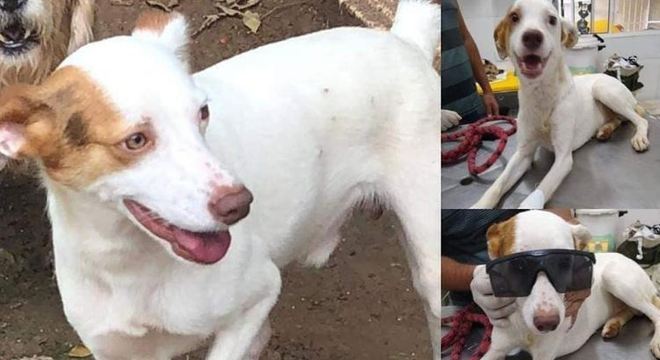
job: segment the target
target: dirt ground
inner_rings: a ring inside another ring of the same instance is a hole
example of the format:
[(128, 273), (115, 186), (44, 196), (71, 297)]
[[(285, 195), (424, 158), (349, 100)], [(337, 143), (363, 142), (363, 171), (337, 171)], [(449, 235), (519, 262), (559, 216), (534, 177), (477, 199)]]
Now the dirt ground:
[[(318, 270), (292, 266), (285, 270), (282, 296), (272, 315), (274, 335), (263, 358), (267, 360), (328, 359), (431, 359), (430, 343), (421, 305), (413, 289), (403, 252), (398, 244), (398, 226), (393, 216), (387, 215), (376, 222), (358, 213), (344, 229), (344, 240), (325, 268)], [(64, 317), (50, 262), (50, 229), (45, 213), (44, 193), (33, 180), (25, 176), (3, 173), (0, 177), (0, 360), (12, 360), (24, 356), (43, 355), (58, 359), (67, 359), (66, 352), (79, 341)], [(358, 23), (348, 15), (340, 12), (336, 0), (313, 0), (307, 4), (284, 7), (266, 18), (257, 34), (250, 34), (239, 19), (224, 19), (198, 37), (192, 44), (194, 68), (200, 69), (240, 52), (281, 39), (330, 27)], [(145, 7), (140, 0), (132, 7), (111, 6), (109, 0), (98, 0), (97, 38), (128, 33), (139, 11)], [(179, 10), (190, 18), (194, 30), (202, 21), (202, 16), (213, 11), (211, 0), (183, 0)], [(300, 3), (293, 0), (264, 0), (255, 10), (262, 14), (286, 4)], [(203, 359), (203, 350), (187, 357), (191, 359)]]

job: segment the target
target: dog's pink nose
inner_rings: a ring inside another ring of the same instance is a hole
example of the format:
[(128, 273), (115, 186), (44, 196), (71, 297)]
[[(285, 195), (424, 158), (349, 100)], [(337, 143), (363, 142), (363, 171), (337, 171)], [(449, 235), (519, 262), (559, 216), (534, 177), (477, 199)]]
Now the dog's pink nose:
[(543, 332), (547, 332), (555, 330), (559, 324), (560, 318), (558, 312), (554, 310), (537, 310), (534, 314), (533, 321), (534, 325), (539, 331)]
[(242, 185), (236, 186), (225, 186), (216, 188), (213, 193), (209, 202), (209, 210), (215, 219), (227, 225), (234, 224), (248, 215), (253, 197), (250, 191)]
[(536, 30), (528, 30), (523, 34), (522, 41), (525, 47), (530, 50), (537, 50), (541, 45), (543, 41), (543, 35), (540, 31)]

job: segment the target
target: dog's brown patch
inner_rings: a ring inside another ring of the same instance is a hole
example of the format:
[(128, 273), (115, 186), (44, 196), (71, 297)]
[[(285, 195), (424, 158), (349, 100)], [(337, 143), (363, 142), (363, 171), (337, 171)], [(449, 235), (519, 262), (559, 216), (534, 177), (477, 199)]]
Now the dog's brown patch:
[(490, 226), (487, 232), (487, 238), (488, 250), (490, 258), (494, 259), (511, 254), (513, 252), (513, 248), (515, 241), (515, 237), (516, 221), (514, 216), (506, 221), (496, 224)]
[(564, 294), (565, 318), (570, 318), (571, 323), (569, 327), (573, 326), (577, 318), (579, 310), (586, 299), (591, 293), (591, 288), (582, 290), (574, 291), (569, 291)]
[(121, 144), (132, 129), (92, 80), (76, 67), (66, 67), (57, 71), (40, 86), (17, 85), (8, 87), (0, 93), (0, 122), (11, 121), (23, 127), (26, 140), (19, 152), (19, 156), (36, 159), (42, 169), (50, 179), (63, 185), (78, 188), (86, 186), (101, 176), (127, 167), (137, 160), (135, 156), (122, 149)]
[(518, 16), (521, 16), (519, 9), (512, 7), (508, 11), (504, 18), (499, 22), (494, 31), (494, 38), (498, 54), (501, 59), (505, 59), (508, 55), (509, 45), (509, 39), (512, 28), (514, 24), (511, 18), (514, 14)]
[(170, 13), (154, 9), (150, 9), (145, 11), (140, 14), (136, 22), (135, 30), (143, 30), (152, 31), (158, 33), (162, 33), (167, 25), (174, 19), (180, 15), (175, 12), (170, 12)]

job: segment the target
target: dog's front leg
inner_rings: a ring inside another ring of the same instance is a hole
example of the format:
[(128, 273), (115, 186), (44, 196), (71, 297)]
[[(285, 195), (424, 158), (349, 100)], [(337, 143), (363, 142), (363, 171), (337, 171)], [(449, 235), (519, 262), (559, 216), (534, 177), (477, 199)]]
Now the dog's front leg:
[(268, 315), (276, 301), (277, 295), (263, 300), (248, 310), (236, 316), (234, 320), (233, 324), (218, 331), (206, 359), (209, 360), (258, 360), (261, 352), (267, 343), (270, 336), (270, 327), (268, 319)]
[(570, 149), (566, 149), (561, 152), (556, 151), (555, 160), (550, 170), (540, 183), (536, 190), (525, 199), (521, 205), (521, 208), (543, 208), (546, 201), (550, 199), (561, 183), (571, 170), (573, 165), (572, 153)]
[(488, 190), (484, 194), (481, 198), (472, 208), (494, 208), (499, 202), (501, 198), (524, 174), (530, 167), (532, 163), (534, 154), (538, 147), (538, 143), (529, 141), (520, 144), (509, 162), (502, 173)]

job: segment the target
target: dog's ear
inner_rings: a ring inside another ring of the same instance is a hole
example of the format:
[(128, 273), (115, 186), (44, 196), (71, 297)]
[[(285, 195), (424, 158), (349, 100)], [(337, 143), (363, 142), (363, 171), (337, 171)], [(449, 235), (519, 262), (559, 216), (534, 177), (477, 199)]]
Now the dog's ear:
[(591, 234), (588, 229), (584, 226), (580, 224), (570, 225), (576, 251), (577, 250), (584, 250), (587, 246), (589, 242), (592, 238)]
[(512, 252), (515, 239), (515, 217), (513, 217), (508, 220), (503, 222), (494, 224), (490, 226), (487, 232), (487, 241), (489, 257), (493, 259), (508, 255)]
[(496, 27), (494, 31), (494, 38), (497, 52), (501, 60), (505, 60), (508, 56), (509, 39), (511, 27), (511, 21), (508, 13), (499, 23)]
[(578, 38), (578, 33), (575, 27), (565, 19), (561, 19), (561, 41), (564, 47), (568, 48), (572, 48), (577, 44)]
[(48, 105), (36, 98), (37, 87), (30, 85), (12, 85), (0, 91), (0, 169), (11, 159), (35, 158), (39, 155), (42, 148), (48, 144), (54, 129), (53, 113)]
[(174, 52), (179, 58), (183, 62), (188, 66), (189, 62), (189, 51), (188, 47), (190, 39), (188, 32), (188, 24), (184, 16), (177, 12), (165, 12), (157, 10), (147, 10), (140, 14), (133, 31), (132, 36), (154, 41), (166, 47)]

